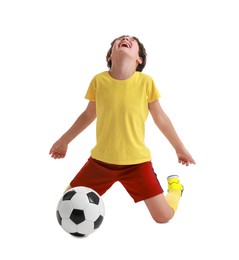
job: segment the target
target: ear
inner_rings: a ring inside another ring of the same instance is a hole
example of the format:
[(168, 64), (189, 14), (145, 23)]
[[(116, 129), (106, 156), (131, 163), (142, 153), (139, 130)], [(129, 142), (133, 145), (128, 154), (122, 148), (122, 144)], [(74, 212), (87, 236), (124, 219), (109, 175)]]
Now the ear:
[(136, 63), (137, 61), (140, 65), (141, 64), (143, 63), (143, 59), (140, 57), (139, 56), (136, 60)]
[(111, 56), (109, 56), (108, 59), (109, 62), (111, 60)]

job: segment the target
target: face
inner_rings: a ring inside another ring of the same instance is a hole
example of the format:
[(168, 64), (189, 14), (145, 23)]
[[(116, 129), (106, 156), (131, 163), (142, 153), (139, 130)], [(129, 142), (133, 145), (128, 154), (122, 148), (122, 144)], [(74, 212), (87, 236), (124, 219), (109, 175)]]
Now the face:
[(113, 59), (111, 58), (115, 56), (113, 55), (119, 55), (126, 54), (132, 58), (136, 61), (136, 63), (140, 64), (142, 63), (142, 59), (139, 56), (139, 46), (137, 40), (133, 37), (127, 36), (123, 36), (116, 39), (112, 47), (112, 51), (110, 56), (109, 59)]
[(112, 65), (112, 55), (119, 53), (122, 55), (124, 52), (132, 55), (134, 52), (134, 58), (138, 64), (136, 70), (142, 72), (146, 64), (147, 56), (146, 50), (144, 46), (139, 40), (139, 39), (134, 36), (133, 37), (128, 35), (124, 35), (115, 39), (111, 42), (111, 46), (106, 55), (107, 66), (111, 69)]

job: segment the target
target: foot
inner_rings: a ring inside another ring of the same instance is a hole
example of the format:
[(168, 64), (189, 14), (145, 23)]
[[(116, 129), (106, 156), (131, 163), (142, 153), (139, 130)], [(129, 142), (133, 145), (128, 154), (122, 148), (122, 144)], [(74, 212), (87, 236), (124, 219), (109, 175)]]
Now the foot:
[(181, 191), (181, 197), (184, 189), (184, 188), (182, 184), (180, 183), (179, 176), (177, 175), (171, 175), (167, 177), (168, 185), (168, 191), (174, 190), (178, 190)]

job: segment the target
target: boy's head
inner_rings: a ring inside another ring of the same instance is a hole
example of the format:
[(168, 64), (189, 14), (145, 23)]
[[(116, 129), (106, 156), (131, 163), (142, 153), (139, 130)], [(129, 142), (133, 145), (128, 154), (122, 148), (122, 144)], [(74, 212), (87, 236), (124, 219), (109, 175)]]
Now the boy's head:
[(144, 68), (146, 64), (146, 58), (147, 54), (143, 44), (139, 41), (139, 39), (133, 36), (125, 35), (118, 37), (111, 42), (111, 46), (107, 53), (106, 57), (107, 65), (110, 69), (112, 65), (112, 62), (110, 58), (115, 41), (123, 38), (127, 38), (135, 40), (137, 43), (139, 48), (139, 52), (138, 54), (141, 59), (141, 61), (138, 65), (136, 69), (136, 71), (140, 71), (141, 72)]

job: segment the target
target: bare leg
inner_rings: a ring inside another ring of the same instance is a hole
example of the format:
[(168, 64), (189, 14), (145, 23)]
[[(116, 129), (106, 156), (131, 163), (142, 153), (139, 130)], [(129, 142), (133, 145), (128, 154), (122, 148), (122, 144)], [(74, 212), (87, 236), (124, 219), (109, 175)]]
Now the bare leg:
[(156, 222), (163, 223), (168, 222), (174, 216), (174, 212), (173, 208), (169, 205), (164, 195), (165, 194), (160, 194), (148, 199), (147, 199), (144, 201), (152, 217)]
[(144, 201), (152, 217), (156, 222), (163, 223), (168, 222), (174, 215), (178, 207), (184, 188), (182, 184), (181, 184), (178, 176), (176, 175), (172, 175), (167, 178), (168, 184), (168, 192), (165, 197), (163, 193), (148, 199)]
[(70, 185), (68, 185), (65, 190), (64, 192), (65, 192), (72, 188)]

